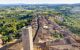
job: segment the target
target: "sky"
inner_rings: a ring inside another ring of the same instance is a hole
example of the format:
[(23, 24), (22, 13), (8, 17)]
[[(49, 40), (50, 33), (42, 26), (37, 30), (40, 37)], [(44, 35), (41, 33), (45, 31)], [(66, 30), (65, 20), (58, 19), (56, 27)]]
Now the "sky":
[(15, 4), (19, 3), (30, 4), (69, 4), (80, 3), (80, 0), (0, 0), (0, 4)]

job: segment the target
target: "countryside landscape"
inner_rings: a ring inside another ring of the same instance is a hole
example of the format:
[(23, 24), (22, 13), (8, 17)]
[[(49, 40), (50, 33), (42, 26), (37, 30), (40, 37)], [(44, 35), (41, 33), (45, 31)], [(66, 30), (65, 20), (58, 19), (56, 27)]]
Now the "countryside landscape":
[[(32, 38), (33, 42), (32, 40), (33, 44), (33, 50), (80, 50), (80, 3), (76, 3), (78, 4), (5, 4), (7, 5), (3, 4), (0, 4), (0, 50), (23, 50), (24, 47), (23, 46), (22, 41), (25, 40), (27, 40), (27, 38), (24, 38), (23, 40), (22, 36), (23, 35), (22, 30), (25, 27), (29, 27), (27, 26), (33, 27), (31, 28), (33, 29), (28, 32), (32, 32), (32, 36), (33, 40)], [(27, 31), (26, 33), (28, 33)]]

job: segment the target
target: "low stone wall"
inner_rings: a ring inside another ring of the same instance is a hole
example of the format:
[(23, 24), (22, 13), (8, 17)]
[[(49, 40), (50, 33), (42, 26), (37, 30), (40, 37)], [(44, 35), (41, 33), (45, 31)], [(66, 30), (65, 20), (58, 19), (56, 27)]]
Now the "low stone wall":
[[(1, 50), (8, 50), (8, 49), (16, 44), (21, 42), (21, 40), (16, 40), (16, 41), (5, 45), (1, 48), (0, 49)], [(15, 47), (17, 47), (16, 45)]]

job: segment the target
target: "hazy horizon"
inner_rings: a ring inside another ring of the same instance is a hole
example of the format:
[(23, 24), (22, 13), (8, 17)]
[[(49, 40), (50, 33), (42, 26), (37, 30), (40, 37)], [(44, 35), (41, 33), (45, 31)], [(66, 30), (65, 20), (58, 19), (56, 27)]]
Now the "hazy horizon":
[(0, 0), (0, 4), (20, 4), (18, 3), (23, 4), (73, 4), (80, 3), (80, 0), (44, 0), (46, 1), (42, 0), (13, 0), (15, 1), (11, 0), (5, 0), (7, 1), (3, 0)]

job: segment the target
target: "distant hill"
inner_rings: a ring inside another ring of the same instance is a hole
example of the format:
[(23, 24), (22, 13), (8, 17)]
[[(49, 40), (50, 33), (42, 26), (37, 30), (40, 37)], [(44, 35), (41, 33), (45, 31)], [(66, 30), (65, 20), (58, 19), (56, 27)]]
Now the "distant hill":
[(0, 4), (0, 8), (2, 6), (18, 6), (22, 5), (31, 6), (29, 5), (38, 6), (80, 6), (80, 3), (74, 4), (27, 4), (19, 3), (17, 4)]
[(10, 8), (11, 7), (12, 8), (19, 7), (30, 10), (44, 10), (49, 9), (47, 10), (51, 9), (56, 11), (61, 12), (65, 14), (76, 13), (80, 13), (80, 3), (74, 4), (25, 4), (19, 3), (17, 4), (0, 4), (0, 8), (4, 8), (2, 7), (6, 8)]

